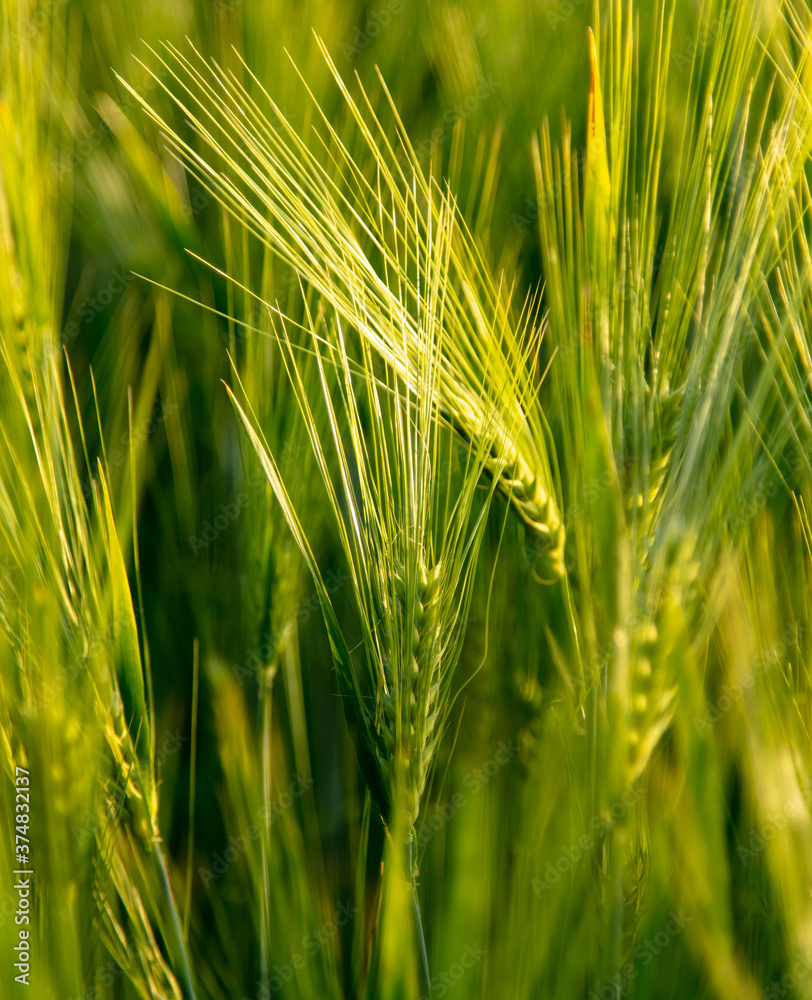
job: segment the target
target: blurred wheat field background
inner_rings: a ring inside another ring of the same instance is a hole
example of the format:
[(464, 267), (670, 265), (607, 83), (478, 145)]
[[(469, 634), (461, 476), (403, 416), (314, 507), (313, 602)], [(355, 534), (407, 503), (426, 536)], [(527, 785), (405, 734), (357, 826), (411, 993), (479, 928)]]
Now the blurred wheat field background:
[(812, 996), (812, 620), (812, 323), (809, 162), (812, 151), (812, 12), (803, 0), (540, 0), (530, 3), (292, 0), (172, 0), (115, 6), (104, 0), (0, 0), (0, 997), (75, 1000), (441, 999), (783, 998)]

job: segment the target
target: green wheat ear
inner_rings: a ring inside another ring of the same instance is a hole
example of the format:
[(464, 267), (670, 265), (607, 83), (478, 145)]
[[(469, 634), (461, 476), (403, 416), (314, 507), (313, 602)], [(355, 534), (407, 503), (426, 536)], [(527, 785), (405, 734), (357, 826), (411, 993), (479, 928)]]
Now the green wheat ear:
[[(408, 616), (409, 592), (413, 592), (413, 623), (411, 639), (411, 663), (407, 657), (406, 668), (398, 682), (392, 662), (384, 658), (385, 686), (381, 695), (382, 717), (381, 730), (385, 751), (379, 758), (382, 773), (391, 779), (394, 771), (398, 731), (405, 732), (405, 741), (408, 747), (408, 795), (406, 807), (411, 825), (416, 821), (430, 766), (440, 734), (441, 712), (441, 650), (438, 641), (441, 630), (441, 563), (427, 569), (425, 558), (421, 556), (417, 568), (417, 577), (410, 586), (406, 567), (397, 560), (394, 565), (395, 615), (396, 628), (403, 628)], [(422, 700), (421, 687), (427, 692)]]
[(491, 452), (485, 466), (534, 535), (545, 577), (563, 577), (564, 530), (552, 442), (539, 401), (533, 362), (538, 349), (538, 299), (530, 300), (515, 318), (512, 291), (492, 277), (479, 246), (455, 206), (432, 176), (426, 176), (382, 80), (396, 136), (388, 135), (362, 88), (360, 106), (351, 96), (322, 42), (317, 40), (362, 145), (352, 157), (317, 102), (314, 109), (324, 128), (320, 141), (329, 151), (329, 169), (302, 139), (244, 65), (262, 97), (259, 103), (233, 75), (205, 62), (195, 51), (191, 60), (169, 45), (157, 59), (179, 86), (167, 89), (200, 139), (198, 149), (185, 140), (147, 102), (131, 91), (165, 134), (172, 152), (246, 232), (277, 253), (369, 346), (413, 390), (424, 339), (409, 303), (418, 302), (429, 279), (417, 257), (404, 256), (402, 247), (426, 247), (442, 224), (451, 226), (445, 274), (443, 336), (438, 342), (439, 359), (432, 385), (434, 407), (463, 443), (472, 442), (476, 451)]
[[(276, 321), (285, 364), (308, 432), (350, 572), (365, 660), (364, 672), (353, 665), (349, 643), (340, 628), (306, 534), (275, 459), (257, 427), (253, 412), (234, 402), (317, 585), (348, 720), (363, 771), (380, 813), (388, 820), (393, 801), (405, 802), (410, 829), (414, 824), (451, 703), (451, 679), (461, 650), (475, 564), (490, 504), (502, 471), (500, 462), (509, 415), (496, 412), (497, 420), (486, 423), (496, 406), (483, 384), (477, 401), (479, 428), (463, 450), (463, 472), (458, 482), (443, 472), (456, 437), (438, 416), (436, 387), (441, 368), (454, 216), (453, 204), (443, 196), (438, 209), (424, 209), (429, 219), (436, 210), (441, 225), (425, 227), (429, 242), (409, 245), (427, 281), (418, 298), (405, 288), (391, 319), (404, 325), (407, 317), (420, 338), (414, 364), (381, 367), (362, 341), (360, 357), (351, 357), (340, 319), (327, 301), (320, 305), (315, 321), (307, 309), (315, 367), (306, 362), (288, 336), (287, 321)], [(327, 433), (314, 415), (317, 402), (327, 410)], [(416, 217), (421, 208), (415, 202), (402, 221)], [(488, 490), (479, 490), (482, 475), (490, 471)], [(337, 376), (338, 386), (333, 388), (327, 373)]]
[[(479, 387), (478, 411), (486, 415), (464, 449), (460, 480), (443, 472), (458, 438), (437, 413), (437, 384), (442, 363), (454, 206), (441, 195), (438, 226), (426, 225), (427, 242), (408, 243), (402, 252), (413, 254), (425, 281), (418, 296), (404, 288), (390, 319), (392, 340), (408, 322), (416, 332), (419, 348), (404, 366), (378, 362), (362, 338), (359, 357), (353, 354), (332, 301), (319, 302), (316, 318), (306, 309), (315, 366), (308, 364), (289, 338), (287, 321), (281, 317), (276, 322), (288, 375), (307, 429), (350, 575), (361, 641), (352, 643), (345, 637), (287, 484), (250, 407), (231, 397), (315, 582), (330, 641), (346, 717), (370, 793), (389, 830), (410, 830), (407, 867), (412, 877), (423, 992), (428, 988), (428, 972), (416, 894), (413, 829), (452, 704), (452, 677), (460, 657), (477, 559), (491, 502), (501, 475), (504, 438), (512, 415), (498, 410), (486, 384)], [(363, 646), (364, 670), (353, 663), (352, 647)], [(326, 409), (328, 431), (314, 416), (316, 402)], [(397, 224), (422, 211), (417, 198)], [(489, 472), (489, 488), (481, 490), (482, 478)]]
[[(0, 585), (0, 663), (2, 772), (9, 777), (19, 764), (34, 771), (43, 822), (29, 832), (42, 901), (58, 897), (62, 903), (30, 933), (42, 960), (34, 994), (78, 995), (93, 979), (85, 976), (103, 957), (98, 940), (116, 960), (132, 950), (137, 960), (120, 963), (134, 992), (193, 1000), (195, 988), (160, 837), (154, 744), (155, 730), (147, 640), (138, 634), (125, 556), (133, 528), (124, 528), (114, 512), (124, 506), (111, 490), (100, 418), (102, 463), (91, 467), (72, 370), (66, 366), (76, 412), (68, 405), (59, 332), (63, 315), (70, 182), (57, 167), (72, 149), (64, 123), (79, 112), (74, 82), (79, 60), (72, 31), (55, 10), (46, 30), (34, 29), (35, 6), (2, 4), (0, 42), (0, 419), (0, 558), (12, 571), (13, 586)], [(93, 490), (89, 502), (84, 495), (76, 425)], [(137, 467), (131, 421), (129, 467), (134, 496)]]

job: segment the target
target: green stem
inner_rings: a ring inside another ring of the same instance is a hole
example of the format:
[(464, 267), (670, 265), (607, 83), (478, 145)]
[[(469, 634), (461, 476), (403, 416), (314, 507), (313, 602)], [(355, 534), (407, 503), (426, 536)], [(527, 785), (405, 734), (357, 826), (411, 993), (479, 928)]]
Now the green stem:
[(184, 1000), (196, 1000), (188, 954), (184, 940), (179, 916), (169, 877), (165, 859), (159, 837), (154, 840), (154, 855), (168, 905), (170, 920), (170, 953), (174, 955), (180, 968), (175, 970), (179, 975)]
[(431, 999), (431, 988), (428, 962), (417, 888), (415, 846), (416, 838), (414, 829), (412, 829), (409, 841), (408, 860), (408, 867), (411, 880), (411, 889), (419, 954), (419, 982), (420, 986), (419, 997)]
[[(261, 679), (262, 719), (263, 798), (266, 816), (271, 816), (272, 767), (272, 743), (271, 739), (273, 683), (277, 667), (276, 659), (266, 667)], [(262, 847), (262, 887), (261, 908), (261, 969), (263, 987), (268, 988), (270, 977), (270, 881), (269, 866), (270, 844), (270, 825), (266, 825), (263, 830)]]

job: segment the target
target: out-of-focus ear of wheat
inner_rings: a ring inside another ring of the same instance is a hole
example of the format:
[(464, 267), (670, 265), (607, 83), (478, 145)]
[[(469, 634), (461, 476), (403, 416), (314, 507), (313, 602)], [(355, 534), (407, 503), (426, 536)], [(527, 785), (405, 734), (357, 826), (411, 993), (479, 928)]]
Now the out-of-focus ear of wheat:
[[(602, 43), (590, 31), (587, 140), (583, 162), (572, 148), (569, 128), (554, 155), (547, 123), (534, 147), (549, 329), (551, 403), (548, 407), (570, 496), (564, 497), (565, 506), (596, 493), (586, 528), (571, 540), (582, 585), (590, 579), (598, 623), (581, 622), (586, 652), (600, 631), (615, 649), (608, 667), (628, 736), (627, 763), (615, 773), (620, 783), (638, 778), (673, 714), (675, 682), (658, 642), (672, 648), (683, 640), (662, 635), (664, 608), (677, 599), (687, 621), (725, 538), (725, 513), (743, 487), (741, 462), (749, 454), (757, 456), (754, 476), (767, 477), (790, 437), (791, 421), (764, 421), (775, 400), (775, 376), (797, 312), (797, 299), (781, 316), (772, 308), (770, 282), (790, 241), (791, 214), (810, 149), (810, 104), (802, 85), (803, 66), (783, 65), (774, 123), (752, 133), (750, 106), (754, 83), (762, 74), (764, 55), (751, 29), (753, 10), (735, 4), (708, 37), (707, 49), (694, 53), (682, 147), (670, 156), (673, 187), (665, 220), (659, 198), (668, 151), (663, 148), (674, 54), (671, 45), (674, 5), (660, 5), (651, 66), (639, 70), (639, 37), (630, 5), (614, 1)], [(800, 38), (807, 36), (790, 3), (784, 16)], [(703, 126), (697, 130), (689, 117), (697, 106), (703, 108)], [(743, 166), (748, 140), (761, 152)], [(761, 353), (756, 381), (744, 374)], [(761, 421), (775, 430), (768, 440), (755, 428)], [(768, 327), (767, 346), (759, 347), (759, 327)], [(729, 423), (740, 404), (748, 416)], [(589, 656), (603, 668), (606, 658)]]
[[(30, 929), (39, 962), (35, 975), (44, 995), (78, 995), (84, 992), (86, 967), (99, 965), (105, 950), (120, 964), (141, 996), (194, 997), (194, 987), (159, 833), (154, 720), (148, 669), (144, 665), (123, 550), (133, 531), (119, 527), (104, 459), (93, 471), (91, 503), (85, 501), (63, 387), (63, 361), (59, 341), (66, 255), (64, 210), (70, 178), (54, 169), (67, 141), (60, 124), (76, 100), (73, 82), (78, 56), (74, 24), (56, 17), (50, 32), (25, 32), (34, 6), (2, 4), (2, 23), (18, 27), (15, 37), (4, 33), (0, 50), (0, 434), (0, 706), (0, 766), (5, 814), (13, 817), (16, 767), (29, 770), (31, 791), (30, 857), (35, 895), (31, 909), (49, 916)], [(0, 846), (7, 872), (19, 866), (21, 841), (8, 840), (11, 824), (3, 823)], [(131, 437), (131, 476), (137, 474)]]
[[(647, 772), (678, 718), (678, 691), (694, 691), (703, 654), (701, 639), (714, 627), (714, 609), (707, 604), (709, 582), (732, 549), (745, 545), (751, 525), (729, 513), (774, 480), (799, 418), (806, 425), (808, 347), (798, 332), (811, 273), (794, 233), (801, 228), (798, 200), (808, 201), (804, 171), (812, 146), (812, 109), (802, 81), (810, 44), (807, 23), (789, 2), (778, 18), (803, 51), (799, 65), (786, 56), (771, 68), (751, 26), (762, 5), (731, 4), (691, 58), (682, 147), (669, 151), (664, 142), (675, 61), (672, 46), (674, 4), (659, 6), (649, 71), (640, 70), (639, 35), (631, 4), (611, 3), (599, 38), (589, 33), (590, 77), (584, 88), (588, 111), (585, 157), (578, 157), (566, 125), (562, 149), (554, 152), (547, 123), (534, 147), (551, 361), (549, 417), (566, 486), (563, 504), (585, 507), (581, 530), (571, 533), (580, 621), (592, 695), (585, 707), (595, 778), (590, 812), (602, 810)], [(625, 898), (639, 899), (641, 874), (627, 865), (633, 827), (629, 813), (606, 841), (605, 858), (617, 916)], [(754, 121), (753, 94), (761, 86), (774, 101), (774, 114)], [(661, 195), (667, 166), (669, 191), (665, 213)], [(765, 84), (763, 77), (776, 69), (779, 84)]]

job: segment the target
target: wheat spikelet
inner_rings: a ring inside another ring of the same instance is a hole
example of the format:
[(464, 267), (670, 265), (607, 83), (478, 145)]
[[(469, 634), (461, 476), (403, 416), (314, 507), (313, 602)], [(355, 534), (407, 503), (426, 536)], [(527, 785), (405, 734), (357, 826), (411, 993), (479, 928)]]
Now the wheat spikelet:
[(547, 557), (551, 571), (557, 576), (564, 576), (564, 564), (565, 531), (554, 496), (551, 492), (551, 484), (545, 480), (537, 465), (534, 471), (517, 449), (513, 461), (499, 462), (504, 468), (500, 481), (500, 488), (507, 493), (521, 518), (534, 532), (540, 547), (547, 550)]
[[(407, 764), (408, 785), (406, 796), (410, 825), (415, 824), (430, 765), (439, 737), (441, 673), (440, 562), (426, 570), (425, 562), (421, 559), (410, 603), (406, 569), (399, 561), (395, 563), (395, 605), (394, 615), (397, 629), (405, 633), (407, 648), (400, 678), (388, 657), (384, 661), (384, 685), (381, 691), (381, 731), (385, 752), (377, 751), (381, 769), (387, 777), (395, 773), (395, 761), (399, 748)], [(412, 619), (410, 631), (407, 624), (411, 612)]]
[(634, 783), (645, 770), (660, 739), (670, 723), (673, 716), (675, 690), (673, 686), (669, 686), (664, 676), (664, 662), (661, 658), (660, 634), (656, 624), (650, 619), (641, 623), (636, 630), (637, 657), (633, 661), (630, 680), (631, 688), (627, 724), (628, 746), (628, 784)]
[(698, 573), (697, 562), (690, 557), (690, 543), (683, 542), (667, 552), (663, 566), (650, 568), (643, 575), (637, 593), (638, 612), (629, 632), (634, 654), (631, 661), (627, 715), (628, 767), (627, 780), (630, 784), (637, 780), (646, 769), (663, 735), (673, 720), (677, 707), (676, 679), (679, 659), (689, 655), (690, 641), (688, 626), (691, 595), (695, 592)]

